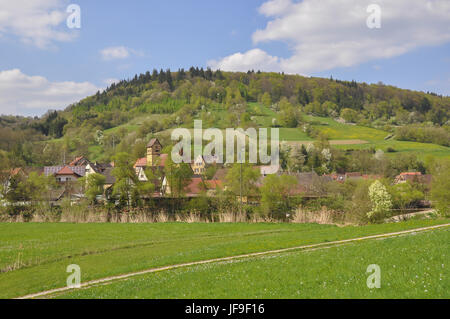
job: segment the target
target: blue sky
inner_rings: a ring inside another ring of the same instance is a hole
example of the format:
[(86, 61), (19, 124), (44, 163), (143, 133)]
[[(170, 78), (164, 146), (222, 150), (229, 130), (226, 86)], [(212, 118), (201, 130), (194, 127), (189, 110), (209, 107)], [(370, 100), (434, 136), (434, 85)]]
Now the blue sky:
[[(397, 0), (395, 8), (386, 0), (373, 1), (353, 0), (343, 2), (327, 0), (320, 1), (260, 0), (208, 0), (127, 1), (85, 0), (70, 1), (57, 0), (11, 1), (0, 0), (0, 114), (42, 115), (48, 108), (61, 109), (85, 96), (105, 87), (112, 81), (157, 68), (176, 70), (181, 67), (198, 66), (245, 71), (249, 68), (314, 76), (328, 77), (372, 83), (380, 81), (403, 88), (427, 91), (450, 95), (450, 6), (446, 0)], [(76, 30), (67, 28), (65, 10), (70, 3), (77, 3), (81, 9), (81, 28)], [(369, 29), (366, 24), (367, 4), (380, 3), (382, 24), (380, 29)], [(428, 7), (421, 7), (428, 2)]]

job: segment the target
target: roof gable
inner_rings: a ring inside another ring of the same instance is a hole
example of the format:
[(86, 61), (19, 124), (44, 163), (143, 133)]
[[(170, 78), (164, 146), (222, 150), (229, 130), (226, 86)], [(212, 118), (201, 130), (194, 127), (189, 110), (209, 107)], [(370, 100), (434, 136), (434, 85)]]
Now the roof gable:
[(57, 172), (56, 175), (78, 175), (79, 177), (79, 174), (75, 173), (72, 169), (67, 166), (65, 166)]
[(152, 146), (157, 145), (161, 146), (161, 145), (158, 139), (156, 138), (152, 138), (147, 145), (147, 148), (154, 147)]
[(88, 159), (83, 156), (78, 156), (80, 157), (76, 157), (73, 161), (69, 163), (69, 166), (75, 166), (86, 165), (90, 163)]

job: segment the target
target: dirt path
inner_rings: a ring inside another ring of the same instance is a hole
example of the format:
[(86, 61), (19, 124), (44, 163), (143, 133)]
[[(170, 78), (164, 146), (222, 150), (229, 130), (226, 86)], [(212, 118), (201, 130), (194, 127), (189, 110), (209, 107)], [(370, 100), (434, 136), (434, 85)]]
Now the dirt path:
[[(329, 242), (325, 242), (316, 244), (306, 245), (260, 252), (239, 255), (186, 263), (166, 266), (162, 267), (149, 269), (141, 271), (94, 280), (82, 283), (80, 288), (86, 288), (94, 285), (103, 284), (107, 284), (117, 280), (121, 280), (136, 276), (163, 271), (179, 268), (199, 265), (218, 262), (228, 261), (238, 259), (256, 257), (265, 255), (274, 254), (297, 250), (311, 250), (321, 248), (328, 248), (346, 243), (372, 239), (392, 237), (423, 231), (431, 230), (450, 226), (450, 223), (445, 224), (419, 228), (396, 232), (368, 236)], [(73, 290), (75, 288), (64, 287), (31, 294), (16, 298), (17, 299), (29, 299), (48, 296), (57, 293)]]

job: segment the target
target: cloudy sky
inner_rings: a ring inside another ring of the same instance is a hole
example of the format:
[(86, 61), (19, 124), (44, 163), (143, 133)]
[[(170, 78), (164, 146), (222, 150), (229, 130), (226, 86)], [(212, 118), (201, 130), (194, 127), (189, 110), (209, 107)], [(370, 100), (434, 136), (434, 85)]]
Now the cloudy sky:
[[(450, 0), (311, 0), (167, 0), (163, 1), (133, 0), (129, 1), (85, 0), (0, 0), (0, 114), (42, 115), (47, 109), (62, 109), (84, 97), (104, 88), (112, 82), (155, 68), (176, 69), (193, 65), (233, 71), (262, 70), (314, 76), (330, 77), (372, 83), (380, 81), (400, 87), (450, 95)], [(374, 21), (368, 6), (376, 3), (381, 10), (380, 28), (369, 28), (366, 20)], [(80, 28), (68, 28), (77, 21), (68, 7), (76, 3), (80, 9)]]

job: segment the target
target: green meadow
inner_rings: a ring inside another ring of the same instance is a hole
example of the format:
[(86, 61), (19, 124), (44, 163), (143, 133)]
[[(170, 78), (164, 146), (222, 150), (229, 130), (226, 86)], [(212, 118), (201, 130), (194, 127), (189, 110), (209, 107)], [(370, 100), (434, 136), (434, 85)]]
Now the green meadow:
[(342, 140), (349, 139), (347, 140), (358, 139), (363, 140), (371, 142), (383, 140), (387, 136), (390, 134), (390, 133), (377, 129), (356, 125), (347, 124), (339, 123), (334, 120), (330, 118), (321, 117), (313, 116), (305, 116), (305, 119), (313, 124), (312, 125), (317, 129), (326, 135), (329, 139), (334, 140)]
[[(409, 298), (439, 298), (448, 299), (450, 295), (449, 263), (450, 259), (448, 248), (450, 240), (450, 231), (445, 229), (397, 237), (367, 241), (312, 251), (301, 251), (277, 254), (261, 257), (187, 267), (143, 275), (101, 286), (71, 291), (55, 297), (62, 298), (190, 298), (196, 299), (213, 298), (265, 299), (326, 298), (392, 298), (396, 299)], [(367, 278), (373, 272), (367, 273), (367, 267), (374, 264), (380, 266), (380, 288), (368, 289)]]
[(11, 298), (65, 286), (67, 277), (66, 267), (71, 264), (79, 264), (82, 272), (82, 281), (86, 281), (158, 267), (196, 261), (297, 246), (392, 232), (439, 224), (448, 223), (448, 218), (434, 220), (412, 220), (407, 222), (362, 226), (353, 226), (339, 227), (331, 225), (267, 223), (255, 224), (238, 223), (234, 224), (208, 224), (202, 223), (110, 224), (20, 223), (0, 223), (0, 298)]
[[(427, 143), (410, 142), (404, 141), (389, 140), (387, 141), (378, 141), (365, 144), (343, 145), (334, 145), (333, 147), (340, 149), (366, 149), (374, 147), (376, 149), (380, 149), (384, 151), (388, 156), (394, 156), (401, 153), (410, 154), (415, 154), (418, 158), (423, 159), (430, 156), (441, 158), (446, 157), (450, 157), (450, 148), (448, 147)], [(387, 149), (391, 148), (396, 152), (389, 153)]]

